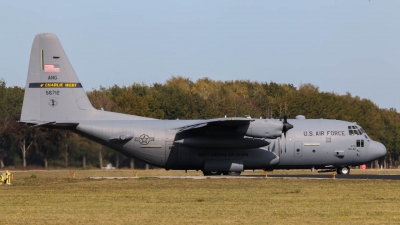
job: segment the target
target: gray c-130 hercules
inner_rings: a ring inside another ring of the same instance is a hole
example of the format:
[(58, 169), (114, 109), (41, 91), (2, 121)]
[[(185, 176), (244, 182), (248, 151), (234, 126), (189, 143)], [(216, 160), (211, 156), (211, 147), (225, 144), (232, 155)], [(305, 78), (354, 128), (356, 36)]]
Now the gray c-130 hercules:
[(36, 35), (32, 47), (24, 98), (20, 122), (36, 126), (67, 129), (108, 147), (129, 157), (140, 159), (150, 164), (167, 169), (182, 170), (202, 170), (205, 175), (224, 174), (239, 174), (246, 169), (263, 169), (267, 170), (280, 169), (312, 168), (319, 169), (337, 169), (338, 173), (348, 174), (351, 166), (363, 164), (382, 157), (386, 154), (386, 149), (381, 143), (371, 140), (362, 128), (355, 123), (337, 120), (315, 119), (305, 119), (302, 115), (290, 120), (265, 119), (242, 118), (236, 117), (201, 120), (161, 120), (94, 109), (91, 104), (68, 59), (56, 35), (48, 33)]

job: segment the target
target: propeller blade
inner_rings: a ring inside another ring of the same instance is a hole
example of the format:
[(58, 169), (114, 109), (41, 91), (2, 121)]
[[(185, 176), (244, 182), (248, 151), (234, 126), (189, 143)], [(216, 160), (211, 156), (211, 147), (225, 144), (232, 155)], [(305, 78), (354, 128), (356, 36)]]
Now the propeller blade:
[(284, 120), (283, 123), (283, 131), (285, 138), (286, 136), (286, 132), (294, 127), (293, 125), (287, 122), (287, 107), (285, 102)]

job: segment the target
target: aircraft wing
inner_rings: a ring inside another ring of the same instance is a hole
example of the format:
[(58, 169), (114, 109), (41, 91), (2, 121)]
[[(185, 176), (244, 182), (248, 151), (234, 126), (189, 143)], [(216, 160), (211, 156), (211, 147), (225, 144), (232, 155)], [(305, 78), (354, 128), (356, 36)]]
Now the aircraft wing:
[[(188, 135), (176, 136), (174, 142), (184, 145), (197, 148), (206, 149), (244, 149), (257, 148), (269, 145), (270, 141), (263, 139), (266, 138), (275, 138), (282, 135), (283, 124), (279, 121), (271, 121), (269, 122), (257, 120), (250, 118), (218, 118), (209, 120), (199, 121), (195, 123), (176, 128), (178, 132), (183, 132), (197, 129), (201, 132), (195, 132)], [(204, 128), (203, 132), (199, 130)]]
[(202, 122), (184, 126), (176, 128), (174, 128), (180, 132), (198, 128), (204, 127), (208, 125), (217, 125), (223, 127), (228, 127), (237, 126), (246, 125), (255, 120), (251, 118), (218, 118), (214, 119), (206, 120)]
[(283, 122), (278, 120), (259, 119), (236, 117), (229, 118), (219, 118), (207, 120), (198, 121), (194, 121), (191, 123), (186, 123), (179, 127), (173, 129), (178, 131), (177, 133), (199, 129), (201, 135), (203, 127), (203, 134), (208, 135), (244, 135), (249, 137), (258, 138), (264, 138), (273, 139), (281, 136), (283, 132), (285, 127)]

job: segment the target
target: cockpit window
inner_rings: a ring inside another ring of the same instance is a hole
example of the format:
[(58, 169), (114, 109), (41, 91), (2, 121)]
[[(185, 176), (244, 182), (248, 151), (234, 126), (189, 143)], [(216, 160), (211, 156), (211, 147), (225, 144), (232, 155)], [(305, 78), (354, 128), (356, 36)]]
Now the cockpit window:
[(356, 126), (348, 126), (350, 136), (351, 135), (360, 135), (362, 134), (362, 130), (361, 132)]

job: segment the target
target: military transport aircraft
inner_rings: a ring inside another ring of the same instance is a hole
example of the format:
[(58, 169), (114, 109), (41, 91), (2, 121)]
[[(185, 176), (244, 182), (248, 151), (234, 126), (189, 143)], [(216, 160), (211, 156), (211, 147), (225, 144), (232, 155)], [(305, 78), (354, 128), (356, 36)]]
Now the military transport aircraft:
[(341, 174), (348, 174), (351, 166), (363, 164), (382, 157), (386, 154), (386, 148), (380, 143), (371, 140), (362, 128), (355, 123), (336, 120), (316, 119), (305, 119), (303, 115), (291, 120), (265, 119), (255, 119), (248, 117), (234, 117), (203, 120), (161, 120), (98, 110), (92, 106), (67, 57), (56, 35), (46, 33), (37, 35), (33, 42), (20, 122), (35, 126), (68, 129), (130, 157), (140, 159), (150, 164), (167, 169), (184, 170), (202, 170), (205, 175), (228, 174), (239, 174), (246, 169), (293, 169), (297, 168), (336, 169)]

